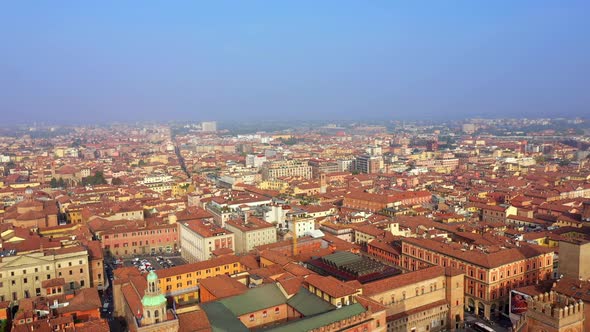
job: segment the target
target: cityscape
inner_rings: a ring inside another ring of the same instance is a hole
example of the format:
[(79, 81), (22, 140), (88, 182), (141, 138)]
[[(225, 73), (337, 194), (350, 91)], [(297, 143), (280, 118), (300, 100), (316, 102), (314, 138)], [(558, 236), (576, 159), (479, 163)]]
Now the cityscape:
[(6, 129), (0, 139), (1, 194), (3, 206), (1, 213), (0, 308), (5, 328), (14, 331), (408, 331), (534, 331), (537, 326), (549, 326), (548, 331), (590, 331), (590, 320), (586, 320), (590, 289), (590, 128), (586, 119), (477, 119), (445, 123), (387, 121), (380, 125), (357, 123), (320, 123), (271, 132), (233, 133), (214, 120), (194, 123), (93, 126), (35, 126)]
[(535, 0), (507, 1), (289, 1), (16, 1), (1, 3), (0, 16), (0, 332), (590, 332), (590, 19), (590, 2)]

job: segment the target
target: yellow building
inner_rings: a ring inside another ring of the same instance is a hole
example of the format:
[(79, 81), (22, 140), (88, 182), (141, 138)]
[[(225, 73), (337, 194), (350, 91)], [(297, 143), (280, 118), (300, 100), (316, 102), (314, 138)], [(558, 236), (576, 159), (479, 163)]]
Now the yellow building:
[(201, 280), (210, 277), (221, 275), (236, 275), (246, 270), (240, 262), (239, 256), (229, 255), (205, 261), (164, 269), (158, 271), (159, 283), (160, 287), (166, 296), (172, 296), (179, 303), (187, 303), (199, 300), (199, 284)]
[(179, 182), (174, 184), (172, 187), (172, 196), (177, 197), (184, 196), (195, 191), (195, 189), (194, 185), (187, 181), (182, 181), (184, 182)]
[(274, 180), (268, 180), (262, 181), (256, 185), (257, 189), (278, 191), (281, 193), (285, 193), (289, 187), (289, 186), (288, 182), (282, 180), (278, 180), (276, 179)]

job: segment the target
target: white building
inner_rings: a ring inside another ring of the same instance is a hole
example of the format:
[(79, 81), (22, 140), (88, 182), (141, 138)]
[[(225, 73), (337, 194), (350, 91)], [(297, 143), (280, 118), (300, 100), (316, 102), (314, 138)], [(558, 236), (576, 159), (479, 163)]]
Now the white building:
[(302, 177), (308, 179), (312, 179), (312, 167), (307, 164), (307, 162), (296, 160), (284, 160), (286, 161), (265, 162), (262, 168), (262, 176), (264, 180), (270, 179), (274, 179), (282, 177), (295, 177), (293, 176)]
[(264, 216), (263, 214), (264, 221), (277, 225), (277, 228), (282, 228), (285, 222), (287, 213), (290, 211), (290, 207), (277, 204), (271, 204), (264, 207)]
[(262, 155), (247, 154), (245, 164), (248, 167), (252, 167), (257, 168), (261, 167), (266, 160), (266, 156)]
[(246, 253), (258, 246), (271, 243), (275, 243), (277, 239), (276, 229), (273, 225), (255, 217), (247, 216), (245, 220), (241, 219), (236, 219), (228, 220), (225, 224), (226, 228), (235, 235), (235, 246), (237, 254)]
[(218, 249), (228, 248), (235, 252), (235, 235), (228, 230), (224, 229), (213, 223), (201, 220), (192, 220), (179, 223), (180, 227), (180, 245), (182, 257), (189, 262), (194, 262), (207, 260), (211, 258), (212, 252)]
[(204, 132), (216, 132), (217, 130), (217, 125), (216, 121), (203, 121), (205, 122), (201, 122), (201, 130)]
[(312, 233), (315, 229), (315, 219), (312, 217), (304, 213), (289, 213), (287, 216), (287, 222), (286, 220), (287, 227), (292, 234), (297, 237), (303, 237)]

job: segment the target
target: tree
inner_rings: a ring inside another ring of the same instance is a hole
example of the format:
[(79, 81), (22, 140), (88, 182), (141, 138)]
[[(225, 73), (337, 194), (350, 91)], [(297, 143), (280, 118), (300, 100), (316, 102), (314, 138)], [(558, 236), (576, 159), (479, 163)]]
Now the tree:
[(112, 181), (112, 185), (123, 185), (123, 180), (117, 177), (115, 178), (113, 178)]
[(60, 188), (65, 188), (66, 186), (64, 179), (60, 177), (57, 181), (57, 187)]
[(91, 185), (95, 185), (106, 184), (106, 180), (104, 177), (103, 172), (99, 171), (98, 171), (92, 176), (84, 177), (81, 182), (82, 186)]
[(50, 182), (51, 189), (52, 188), (57, 188), (58, 186), (58, 182), (56, 178), (54, 177), (53, 177)]
[(541, 155), (542, 156), (537, 156), (534, 158), (536, 163), (538, 164), (542, 164), (545, 163), (546, 159), (545, 156)]

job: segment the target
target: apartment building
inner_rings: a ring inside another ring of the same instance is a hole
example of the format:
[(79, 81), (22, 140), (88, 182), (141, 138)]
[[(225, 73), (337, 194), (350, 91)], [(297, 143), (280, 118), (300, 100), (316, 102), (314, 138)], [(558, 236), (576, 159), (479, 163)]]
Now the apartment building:
[(307, 179), (311, 179), (313, 174), (312, 168), (307, 162), (298, 160), (286, 160), (280, 161), (267, 162), (263, 164), (262, 169), (262, 177), (264, 180), (280, 178), (281, 177), (302, 177)]
[(313, 178), (319, 178), (320, 173), (330, 173), (339, 172), (340, 170), (338, 161), (332, 160), (317, 159), (313, 159), (308, 161), (308, 165), (312, 167), (312, 172)]
[(42, 281), (51, 280), (57, 278), (63, 278), (66, 293), (77, 289), (91, 287), (91, 280), (89, 262), (89, 255), (87, 249), (82, 246), (72, 246), (72, 247), (49, 250), (3, 257), (0, 260), (0, 302), (7, 301), (11, 301), (15, 302), (25, 298), (29, 298), (42, 295)]
[(206, 220), (190, 220), (178, 224), (180, 229), (180, 245), (182, 257), (189, 262), (193, 262), (204, 261), (210, 259), (212, 252), (218, 249), (227, 248), (235, 252), (235, 236), (232, 232)]
[(246, 253), (250, 251), (257, 246), (276, 242), (277, 238), (276, 229), (274, 225), (252, 216), (246, 216), (246, 219), (233, 219), (229, 220), (225, 223), (225, 227), (235, 235), (235, 249), (237, 254)]
[(287, 214), (286, 226), (293, 235), (299, 238), (309, 235), (315, 228), (315, 219), (307, 215), (307, 213), (300, 211), (294, 211)]
[(361, 173), (370, 174), (379, 173), (383, 168), (384, 164), (382, 156), (362, 155), (355, 158), (355, 170)]
[(172, 190), (174, 184), (173, 179), (171, 175), (163, 174), (153, 174), (145, 177), (140, 183), (146, 186), (152, 190), (157, 192), (161, 194), (166, 191)]
[(508, 310), (509, 292), (513, 288), (536, 284), (537, 282), (551, 278), (553, 270), (553, 251), (548, 248), (525, 243), (514, 245), (509, 244), (484, 247), (465, 246), (458, 243), (447, 243), (431, 239), (402, 238), (401, 242), (402, 248), (402, 267), (411, 271), (418, 270), (434, 265), (457, 268), (465, 273), (464, 289), (466, 310), (472, 311), (489, 318), (493, 314), (497, 315)]

